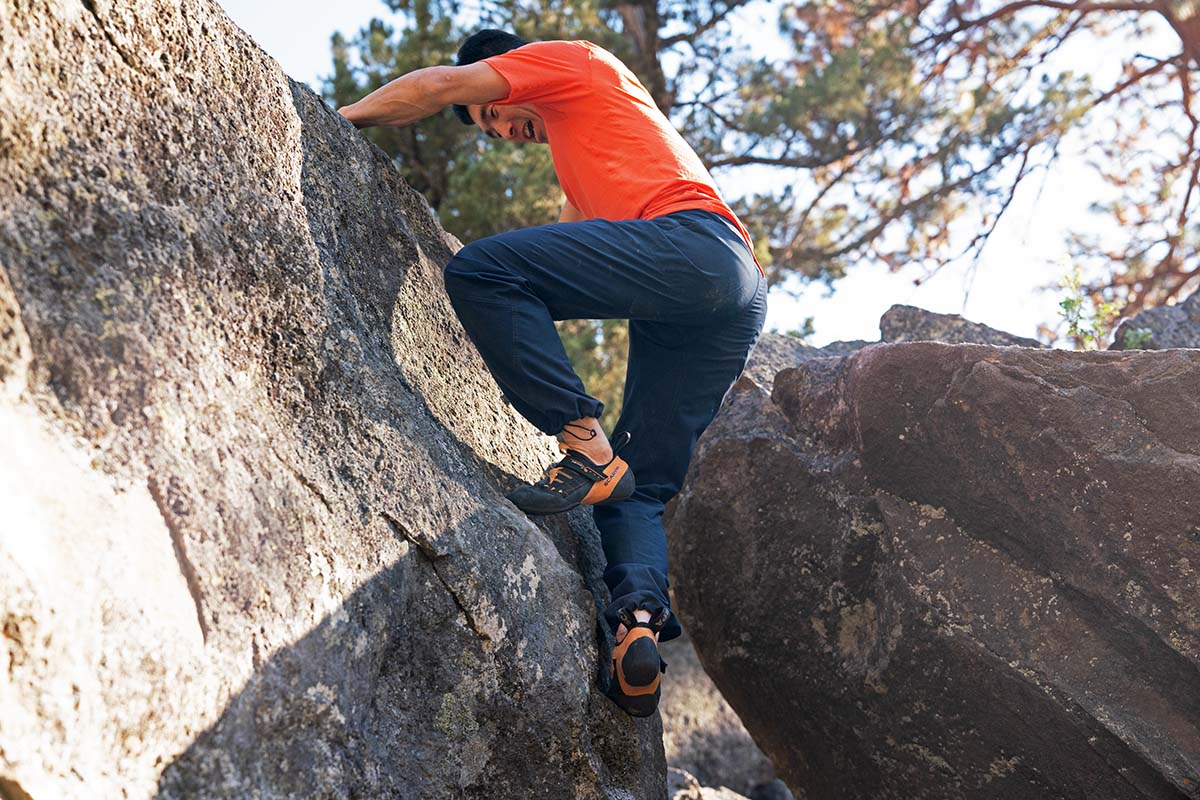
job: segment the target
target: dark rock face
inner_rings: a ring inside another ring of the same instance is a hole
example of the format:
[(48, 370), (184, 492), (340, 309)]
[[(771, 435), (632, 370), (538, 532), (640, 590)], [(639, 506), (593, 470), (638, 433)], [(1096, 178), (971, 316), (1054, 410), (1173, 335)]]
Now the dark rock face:
[(0, 492), (6, 503), (0, 526), (0, 793), (7, 797), (421, 797), (660, 798), (667, 792), (659, 721), (628, 719), (596, 691), (596, 586), (602, 558), (586, 513), (538, 528), (502, 498), (518, 478), (531, 479), (554, 454), (549, 442), (506, 407), (445, 299), (440, 269), (456, 245), (378, 151), (303, 87), (293, 83), (209, 1), (8, 5), (0, 18), (6, 63), (0, 78)]
[(835, 342), (819, 348), (808, 345), (798, 338), (769, 332), (764, 332), (757, 343), (750, 361), (747, 365), (743, 375), (770, 391), (775, 375), (781, 370), (795, 366), (802, 361), (850, 354), (873, 343), (860, 340)]
[(664, 747), (668, 765), (694, 777), (700, 786), (720, 786), (744, 794), (775, 779), (773, 767), (756, 745), (736, 715), (704, 672), (685, 631), (683, 636), (665, 643), (661, 647), (663, 658), (669, 665), (664, 693), (659, 707), (664, 729)]
[[(1037, 340), (1016, 336), (955, 315), (940, 314), (911, 306), (893, 305), (880, 319), (882, 342), (936, 341), (948, 343), (965, 343), (1044, 348)], [(743, 374), (770, 392), (776, 374), (780, 371), (814, 359), (849, 355), (873, 343), (863, 340), (839, 341), (820, 347), (809, 346), (799, 338), (773, 333), (763, 333)]]
[(1121, 323), (1115, 335), (1111, 350), (1186, 348), (1195, 349), (1200, 348), (1200, 290), (1177, 305), (1146, 310)]
[(704, 437), (669, 525), (677, 609), (706, 669), (786, 782), (813, 798), (1200, 798), (1200, 353), (1180, 350), (1149, 353), (1086, 353), (917, 343), (872, 346), (846, 358), (810, 360), (777, 375), (772, 396), (744, 377)]
[(880, 326), (883, 341), (891, 343), (922, 341), (934, 341), (946, 343), (967, 343), (1042, 348), (1042, 344), (1034, 339), (1016, 336), (979, 323), (972, 322), (958, 315), (940, 314), (905, 305), (894, 305), (881, 317)]

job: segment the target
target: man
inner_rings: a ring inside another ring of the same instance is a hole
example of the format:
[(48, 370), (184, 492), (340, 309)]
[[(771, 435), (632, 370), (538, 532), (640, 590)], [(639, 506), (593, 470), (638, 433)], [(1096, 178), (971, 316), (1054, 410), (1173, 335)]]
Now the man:
[[(477, 125), (490, 137), (549, 146), (566, 200), (558, 224), (513, 231), (466, 244), (445, 267), (445, 283), (452, 305), (509, 403), (543, 432), (557, 437), (563, 457), (538, 483), (518, 489), (509, 498), (528, 514), (556, 513), (590, 504), (608, 562), (604, 578), (614, 598), (604, 615), (617, 636), (611, 697), (632, 716), (649, 716), (657, 708), (663, 664), (656, 645), (682, 633), (669, 608), (663, 505), (679, 491), (696, 442), (741, 371), (761, 331), (766, 311), (766, 282), (745, 229), (722, 199), (704, 165), (656, 106), (636, 77), (612, 54), (586, 41), (526, 42), (503, 31), (484, 30), (463, 42), (455, 67), (436, 66), (408, 73), (339, 112), (357, 126), (410, 124), (452, 105), (462, 122)], [(599, 422), (604, 405), (589, 395), (571, 367), (553, 320), (629, 318), (630, 343), (623, 409), (610, 444)]]

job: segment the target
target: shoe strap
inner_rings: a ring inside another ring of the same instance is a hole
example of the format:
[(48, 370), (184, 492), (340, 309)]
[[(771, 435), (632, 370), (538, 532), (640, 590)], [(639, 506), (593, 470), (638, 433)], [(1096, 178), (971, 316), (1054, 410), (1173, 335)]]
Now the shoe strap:
[(656, 633), (660, 633), (673, 613), (667, 608), (663, 607), (653, 614), (648, 622), (636, 620), (632, 609), (624, 608), (618, 610), (617, 615), (619, 621), (629, 629), (637, 627), (647, 628)]
[(598, 470), (589, 460), (573, 451), (568, 451), (565, 457), (559, 462), (558, 466), (565, 468), (593, 481), (605, 480), (609, 476), (601, 470)]

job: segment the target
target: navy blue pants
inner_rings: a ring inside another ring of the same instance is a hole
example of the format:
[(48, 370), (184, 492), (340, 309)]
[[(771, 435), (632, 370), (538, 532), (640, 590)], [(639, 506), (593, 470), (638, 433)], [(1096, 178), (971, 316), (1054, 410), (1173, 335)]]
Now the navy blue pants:
[[(629, 319), (629, 352), (622, 413), (612, 431), (629, 431), (632, 440), (621, 452), (636, 477), (636, 492), (623, 503), (591, 507), (608, 562), (604, 578), (614, 598), (605, 615), (615, 631), (617, 610), (669, 607), (666, 540), (662, 519), (664, 505), (680, 490), (697, 439), (714, 417), (728, 389), (741, 373), (765, 321), (767, 286), (752, 257), (732, 223), (714, 212), (688, 209), (651, 220), (593, 220), (528, 228), (486, 238), (464, 246), (445, 267), (445, 283), (453, 308), (510, 404), (547, 435), (558, 435), (567, 421), (603, 415), (603, 404), (588, 394), (571, 366), (553, 321), (571, 319)], [(676, 638), (682, 632), (673, 614), (659, 640)]]

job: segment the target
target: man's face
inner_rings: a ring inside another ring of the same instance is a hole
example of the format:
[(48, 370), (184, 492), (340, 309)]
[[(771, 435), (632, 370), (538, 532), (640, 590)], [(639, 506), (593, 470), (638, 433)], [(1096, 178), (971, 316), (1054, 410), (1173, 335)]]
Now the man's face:
[(544, 123), (539, 114), (528, 105), (510, 105), (484, 104), (467, 106), (468, 112), (477, 125), (492, 138), (501, 138), (520, 143), (530, 142), (544, 144), (548, 142)]

